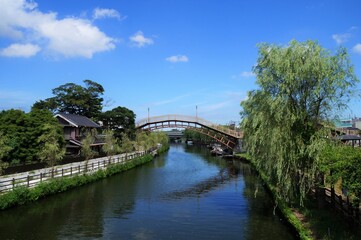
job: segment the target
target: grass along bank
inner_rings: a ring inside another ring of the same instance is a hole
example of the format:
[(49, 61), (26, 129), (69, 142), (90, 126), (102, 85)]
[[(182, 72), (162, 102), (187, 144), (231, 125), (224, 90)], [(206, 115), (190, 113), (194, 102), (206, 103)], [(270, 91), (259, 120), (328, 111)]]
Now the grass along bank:
[[(36, 201), (47, 196), (63, 192), (67, 190), (106, 178), (113, 175), (130, 169), (140, 165), (144, 164), (153, 160), (153, 156), (150, 154), (148, 154), (143, 156), (135, 158), (131, 160), (121, 164), (111, 164), (108, 168), (99, 170), (91, 174), (77, 175), (73, 177), (66, 177), (55, 179), (45, 182), (40, 183), (40, 184), (33, 188), (28, 188), (25, 186), (21, 186), (14, 188), (14, 190), (4, 194), (0, 195), (0, 211), (8, 208), (17, 206)], [(162, 152), (166, 151), (165, 146)]]

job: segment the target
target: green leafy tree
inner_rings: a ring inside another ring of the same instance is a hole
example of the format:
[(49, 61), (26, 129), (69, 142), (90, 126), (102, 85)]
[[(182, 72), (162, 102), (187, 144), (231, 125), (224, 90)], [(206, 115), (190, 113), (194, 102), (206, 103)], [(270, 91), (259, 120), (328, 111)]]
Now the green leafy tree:
[(13, 164), (24, 163), (28, 163), (38, 161), (38, 157), (37, 153), (42, 149), (36, 140), (43, 134), (43, 125), (46, 124), (57, 126), (57, 135), (60, 142), (63, 134), (62, 129), (58, 122), (48, 110), (39, 110), (35, 109), (28, 113), (24, 113), (22, 110), (9, 110), (0, 112), (0, 130), (8, 140), (8, 145), (12, 148), (5, 157), (4, 155), (3, 161)]
[(126, 159), (128, 155), (128, 153), (129, 153), (133, 151), (134, 149), (134, 142), (130, 140), (127, 134), (123, 133), (121, 133), (121, 143), (120, 148), (121, 152), (126, 154)]
[(40, 160), (47, 163), (47, 165), (53, 168), (64, 156), (65, 154), (65, 148), (64, 148), (59, 140), (58, 128), (56, 125), (52, 125), (48, 123), (47, 123), (42, 126), (43, 134), (38, 138), (37, 142), (41, 147), (38, 153), (38, 156)]
[(167, 134), (163, 132), (156, 132), (157, 136), (157, 145), (158, 143), (161, 144), (162, 147), (168, 147), (169, 143), (169, 138)]
[(322, 178), (319, 171), (320, 153), (325, 145), (325, 137), (329, 135), (329, 130), (322, 124), (327, 121), (329, 114), (345, 107), (353, 92), (353, 88), (358, 81), (355, 75), (345, 48), (340, 48), (334, 56), (314, 41), (303, 42), (291, 41), (288, 46), (279, 46), (268, 44), (260, 44), (257, 64), (253, 70), (256, 75), (259, 89), (249, 92), (248, 99), (242, 102), (243, 112), (242, 126), (244, 131), (247, 149), (258, 167), (267, 174), (277, 187), (279, 197), (289, 202), (298, 200), (301, 205), (305, 195), (311, 187), (322, 183)]
[(11, 148), (7, 155), (3, 157), (3, 161), (10, 163), (16, 163), (25, 162), (28, 155), (27, 150), (27, 146), (28, 140), (26, 134), (26, 130), (27, 116), (23, 111), (19, 110), (15, 110), (11, 109), (12, 110), (2, 111), (0, 114), (0, 130), (3, 134), (4, 137), (8, 139), (8, 144)]
[(44, 109), (49, 110), (54, 113), (55, 112), (63, 112), (72, 114), (76, 114), (84, 116), (91, 118), (95, 118), (99, 116), (101, 112), (103, 99), (102, 96), (104, 92), (104, 88), (99, 84), (93, 81), (89, 80), (84, 80), (85, 87), (72, 83), (67, 83), (51, 90), (54, 96), (45, 100), (41, 100), (35, 103), (32, 107), (34, 109)]
[(342, 188), (346, 190), (348, 195), (357, 206), (360, 202), (361, 196), (361, 149), (350, 146), (345, 145), (338, 142), (329, 142), (323, 150), (321, 157), (321, 169), (327, 177), (327, 182), (333, 186), (340, 180), (342, 180), (341, 183)]
[(0, 132), (0, 175), (2, 175), (3, 171), (3, 170), (7, 168), (9, 164), (7, 162), (3, 162), (2, 160), (8, 153), (11, 149), (11, 148), (8, 144), (8, 140), (5, 136), (4, 137), (2, 132)]
[(95, 131), (89, 131), (85, 134), (85, 138), (80, 142), (82, 143), (81, 154), (85, 159), (87, 162), (90, 158), (91, 159), (98, 153), (92, 149), (92, 146), (95, 140)]
[(135, 143), (135, 147), (137, 151), (145, 151), (149, 149), (148, 138), (148, 137), (145, 131), (138, 131), (136, 134)]
[(104, 132), (105, 136), (105, 143), (102, 148), (102, 150), (106, 153), (110, 160), (112, 156), (116, 154), (120, 151), (117, 139), (114, 136), (114, 132), (111, 130), (107, 130)]
[(54, 114), (56, 113), (57, 109), (57, 104), (55, 100), (55, 98), (48, 98), (48, 99), (36, 101), (33, 105), (31, 109), (32, 111), (39, 110), (47, 110)]
[(210, 137), (206, 135), (196, 131), (189, 129), (185, 129), (184, 131), (184, 135), (186, 139), (193, 139), (191, 140), (199, 142), (208, 143), (214, 141), (213, 138)]
[(132, 139), (134, 139), (135, 135), (135, 120), (136, 116), (133, 111), (128, 109), (124, 107), (117, 107), (113, 109), (105, 112), (101, 114), (102, 115), (98, 118), (103, 122), (103, 126), (108, 129), (110, 129), (114, 131), (114, 136), (119, 139), (121, 139), (121, 133), (125, 133), (126, 134)]

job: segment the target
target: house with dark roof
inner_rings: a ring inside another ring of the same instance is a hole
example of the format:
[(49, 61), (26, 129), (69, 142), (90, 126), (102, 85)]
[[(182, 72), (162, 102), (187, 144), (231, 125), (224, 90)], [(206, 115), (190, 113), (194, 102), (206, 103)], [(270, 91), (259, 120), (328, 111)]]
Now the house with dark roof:
[[(66, 150), (67, 154), (79, 154), (81, 149), (82, 145), (81, 141), (86, 137), (86, 134), (94, 129), (98, 129), (102, 127), (90, 119), (84, 116), (77, 115), (73, 114), (62, 113), (58, 113), (53, 117), (56, 117), (63, 128), (64, 133), (64, 137), (66, 141)], [(105, 144), (103, 136), (95, 136), (95, 141), (91, 146), (95, 149), (100, 150), (100, 147)]]

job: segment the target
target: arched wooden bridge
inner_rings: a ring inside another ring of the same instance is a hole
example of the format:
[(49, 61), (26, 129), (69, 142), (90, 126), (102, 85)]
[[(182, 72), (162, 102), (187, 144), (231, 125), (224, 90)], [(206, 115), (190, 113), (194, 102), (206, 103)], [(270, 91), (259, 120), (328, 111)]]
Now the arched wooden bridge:
[(239, 131), (231, 129), (225, 126), (215, 124), (199, 117), (179, 115), (164, 115), (162, 116), (158, 116), (147, 118), (141, 120), (136, 123), (136, 129), (142, 129), (152, 131), (157, 129), (168, 128), (185, 128), (193, 130), (209, 136), (227, 147), (233, 149), (239, 144), (239, 140), (243, 138), (243, 133)]

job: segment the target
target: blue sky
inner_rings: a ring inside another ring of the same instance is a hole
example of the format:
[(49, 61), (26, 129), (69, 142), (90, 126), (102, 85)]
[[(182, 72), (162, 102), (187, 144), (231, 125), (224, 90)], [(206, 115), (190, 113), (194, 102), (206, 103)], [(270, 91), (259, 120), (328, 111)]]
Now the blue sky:
[[(139, 119), (147, 116), (147, 110), (149, 106), (151, 116), (169, 114), (195, 115), (197, 105), (199, 116), (218, 123), (226, 123), (230, 121), (239, 121), (240, 103), (245, 98), (248, 91), (256, 88), (255, 78), (251, 72), (257, 58), (257, 43), (264, 42), (285, 45), (293, 39), (300, 41), (316, 40), (325, 48), (333, 52), (341, 45), (347, 48), (357, 75), (361, 79), (361, 1), (357, 0), (304, 1), (188, 0), (127, 0), (71, 0), (54, 1), (48, 0), (0, 0), (0, 110), (14, 108), (29, 111), (31, 106), (35, 101), (53, 96), (50, 90), (68, 82), (82, 84), (83, 79), (90, 79), (103, 85), (105, 89), (106, 110), (119, 106), (124, 106), (134, 111)], [(361, 116), (360, 100), (354, 100), (350, 105), (350, 109), (341, 115), (347, 116)]]

